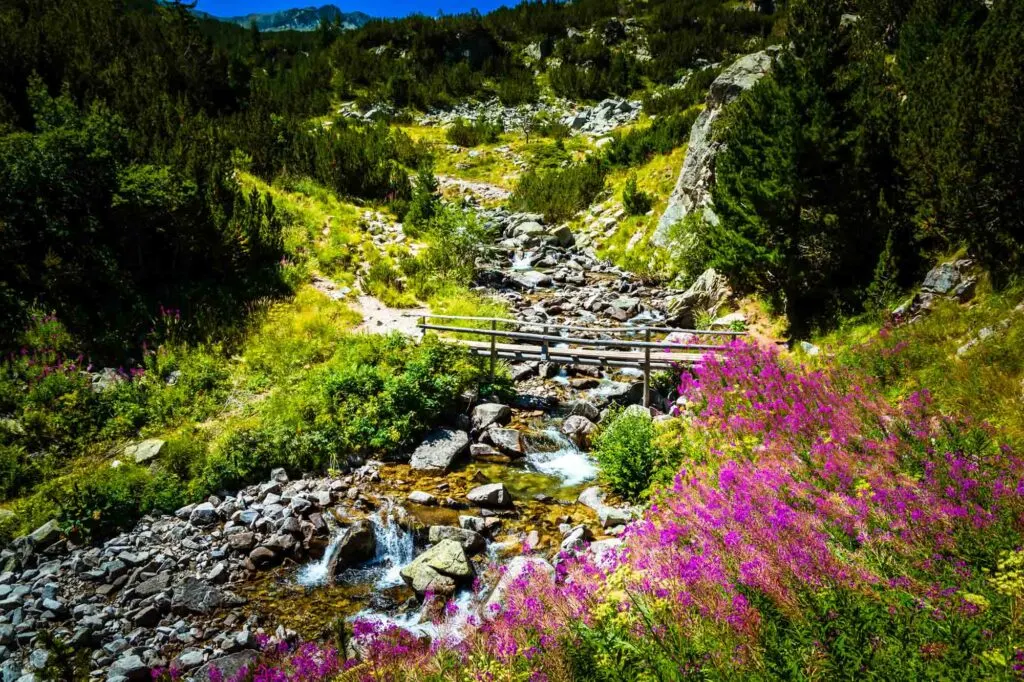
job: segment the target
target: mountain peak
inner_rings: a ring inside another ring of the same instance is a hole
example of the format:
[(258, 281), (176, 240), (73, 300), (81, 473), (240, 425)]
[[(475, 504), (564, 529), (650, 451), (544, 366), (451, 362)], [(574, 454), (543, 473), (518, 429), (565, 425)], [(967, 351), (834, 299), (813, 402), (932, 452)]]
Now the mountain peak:
[(318, 7), (313, 6), (302, 8), (296, 8), (267, 13), (257, 13), (227, 17), (206, 16), (229, 23), (233, 23), (246, 27), (254, 24), (262, 31), (268, 32), (292, 30), (299, 31), (314, 31), (323, 19), (333, 22), (340, 19), (340, 23), (346, 28), (359, 28), (374, 18), (362, 12), (343, 12), (337, 5), (329, 4)]

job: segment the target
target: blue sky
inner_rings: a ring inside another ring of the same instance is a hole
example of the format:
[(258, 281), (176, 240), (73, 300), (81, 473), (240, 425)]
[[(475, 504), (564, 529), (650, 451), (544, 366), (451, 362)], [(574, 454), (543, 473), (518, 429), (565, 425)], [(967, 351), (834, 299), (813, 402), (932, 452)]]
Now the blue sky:
[(345, 12), (361, 11), (373, 16), (384, 17), (403, 16), (414, 13), (436, 15), (439, 10), (449, 14), (466, 12), (475, 8), (482, 12), (487, 12), (500, 6), (516, 4), (515, 0), (198, 0), (197, 9), (219, 16), (233, 16), (269, 12), (298, 7), (320, 6), (326, 4), (334, 4)]

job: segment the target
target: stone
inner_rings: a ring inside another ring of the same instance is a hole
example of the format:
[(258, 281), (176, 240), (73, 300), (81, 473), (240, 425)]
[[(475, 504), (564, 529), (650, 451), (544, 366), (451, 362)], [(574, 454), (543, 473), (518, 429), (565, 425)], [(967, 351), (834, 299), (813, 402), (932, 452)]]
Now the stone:
[(579, 448), (584, 449), (588, 447), (591, 439), (597, 428), (595, 424), (585, 417), (578, 415), (572, 415), (565, 420), (562, 425), (560, 431), (576, 444)]
[(215, 524), (219, 521), (219, 517), (214, 506), (207, 501), (196, 506), (191, 512), (189, 516), (189, 521), (193, 526), (202, 527), (207, 527)]
[(175, 662), (178, 669), (186, 671), (196, 668), (203, 664), (205, 657), (202, 651), (194, 649), (189, 649), (180, 653)]
[(485, 508), (498, 509), (511, 508), (513, 505), (513, 500), (508, 490), (503, 483), (494, 483), (476, 487), (467, 493), (467, 499), (471, 502)]
[(230, 549), (241, 552), (249, 552), (255, 545), (255, 534), (251, 532), (239, 532), (228, 537), (228, 544)]
[(124, 450), (124, 456), (127, 458), (133, 458), (136, 464), (146, 464), (157, 458), (162, 452), (167, 442), (161, 439), (148, 439), (139, 443), (127, 446)]
[(409, 502), (426, 506), (435, 506), (439, 503), (437, 497), (429, 493), (421, 491), (414, 491), (409, 494), (407, 498)]
[(666, 298), (666, 324), (690, 328), (696, 327), (698, 315), (705, 314), (714, 318), (721, 307), (732, 295), (732, 291), (726, 278), (718, 273), (713, 267), (703, 272), (684, 293)]
[(428, 533), (429, 543), (436, 544), (449, 539), (459, 541), (467, 555), (473, 555), (483, 551), (486, 547), (486, 541), (477, 531), (470, 529), (459, 528), (448, 526), (431, 526)]
[(930, 270), (926, 275), (921, 287), (922, 291), (944, 295), (950, 294), (961, 280), (961, 275), (954, 263), (943, 263)]
[(458, 431), (447, 429), (438, 429), (429, 434), (411, 456), (410, 465), (412, 469), (427, 471), (447, 472), (455, 461), (469, 448), (469, 435), (464, 431)]
[(719, 75), (711, 85), (706, 106), (697, 119), (691, 131), (686, 157), (676, 185), (665, 211), (660, 219), (652, 239), (655, 245), (667, 247), (672, 226), (682, 221), (687, 215), (695, 210), (703, 210), (706, 219), (713, 221), (717, 220), (711, 208), (711, 190), (715, 181), (715, 160), (721, 147), (721, 142), (715, 140), (712, 132), (715, 123), (725, 108), (745, 91), (750, 89), (772, 69), (776, 47), (741, 57)]
[(549, 562), (538, 557), (516, 556), (505, 566), (505, 571), (501, 577), (485, 603), (481, 615), (486, 619), (492, 619), (501, 612), (506, 593), (517, 580), (525, 577), (531, 584), (535, 584), (539, 587), (544, 584), (553, 584), (555, 577), (555, 569)]
[(214, 659), (197, 669), (192, 678), (198, 682), (204, 682), (211, 679), (211, 671), (216, 670), (220, 673), (220, 679), (227, 680), (233, 679), (243, 667), (251, 666), (256, 660), (259, 652), (252, 650), (244, 650)]
[(168, 573), (161, 573), (135, 586), (134, 591), (135, 595), (144, 598), (157, 594), (168, 589), (171, 581), (171, 575)]
[(512, 412), (509, 406), (497, 403), (483, 403), (475, 407), (472, 412), (471, 423), (472, 433), (479, 433), (495, 425), (503, 426), (509, 423), (512, 416)]
[(419, 594), (431, 591), (438, 594), (449, 595), (453, 593), (458, 584), (467, 582), (474, 574), (461, 543), (453, 539), (445, 539), (422, 553), (407, 566), (403, 568), (400, 574), (405, 582)]
[(541, 272), (533, 270), (514, 273), (510, 278), (513, 283), (526, 290), (551, 287), (553, 284), (553, 280), (551, 276)]
[(288, 474), (284, 468), (276, 468), (271, 471), (270, 480), (277, 483), (282, 484), (287, 484), (289, 480)]
[(150, 666), (146, 665), (138, 655), (131, 654), (118, 659), (111, 665), (108, 671), (108, 678), (119, 677), (125, 678), (131, 682), (140, 682), (151, 679), (150, 672)]
[(329, 580), (339, 572), (347, 568), (372, 560), (376, 551), (376, 538), (372, 523), (366, 520), (360, 520), (348, 527), (341, 541), (336, 545), (334, 553), (328, 563), (327, 574)]
[(249, 554), (248, 561), (257, 569), (262, 569), (270, 567), (274, 565), (278, 562), (278, 555), (276, 551), (266, 546), (255, 547)]
[(572, 246), (575, 242), (575, 238), (570, 228), (566, 225), (560, 225), (551, 229), (549, 234), (558, 246), (565, 248)]
[(568, 416), (581, 416), (592, 422), (597, 422), (600, 418), (600, 412), (596, 406), (589, 402), (584, 400), (574, 400), (563, 403), (561, 407), (562, 411)]
[(598, 515), (602, 528), (608, 528), (626, 524), (633, 520), (633, 514), (630, 510), (606, 506), (598, 510)]
[(175, 588), (171, 603), (171, 608), (174, 613), (181, 615), (190, 613), (194, 614), (207, 615), (220, 607), (237, 606), (244, 604), (245, 600), (232, 593), (222, 590), (199, 579), (191, 576), (185, 579), (183, 583)]
[(521, 432), (515, 429), (501, 428), (492, 428), (486, 432), (487, 438), (498, 450), (512, 457), (519, 457), (523, 456), (525, 451), (522, 439)]
[(28, 535), (33, 547), (42, 548), (48, 547), (60, 539), (61, 535), (60, 527), (56, 520), (50, 520)]

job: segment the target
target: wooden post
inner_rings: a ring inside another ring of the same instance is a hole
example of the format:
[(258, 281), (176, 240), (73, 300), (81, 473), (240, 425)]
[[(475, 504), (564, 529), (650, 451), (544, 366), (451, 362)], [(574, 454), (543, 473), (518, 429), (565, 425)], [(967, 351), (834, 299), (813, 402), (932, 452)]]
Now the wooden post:
[(492, 384), (495, 377), (496, 358), (497, 356), (496, 349), (496, 337), (497, 339), (496, 331), (497, 321), (492, 318), (491, 323), (492, 336), (491, 334), (490, 365), (490, 377)]
[[(650, 347), (645, 345), (644, 352), (644, 372), (643, 395), (643, 406), (648, 409), (650, 405)], [(645, 340), (648, 344), (651, 339), (651, 333), (649, 328), (645, 330)]]
[[(542, 358), (544, 362), (547, 362), (549, 358), (549, 344), (546, 338), (545, 340), (542, 341)], [(548, 335), (548, 327), (544, 325), (543, 330), (543, 335), (546, 336)]]

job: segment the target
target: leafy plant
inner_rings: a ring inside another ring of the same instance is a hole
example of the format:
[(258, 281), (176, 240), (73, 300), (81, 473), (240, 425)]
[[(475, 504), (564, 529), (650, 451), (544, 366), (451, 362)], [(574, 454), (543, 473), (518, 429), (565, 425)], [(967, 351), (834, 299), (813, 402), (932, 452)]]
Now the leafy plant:
[(629, 215), (645, 215), (650, 211), (653, 205), (653, 200), (650, 195), (640, 190), (637, 185), (637, 175), (632, 173), (623, 188), (622, 195), (622, 199), (623, 205)]
[(633, 501), (638, 501), (643, 497), (652, 479), (660, 454), (655, 442), (656, 429), (650, 415), (641, 409), (627, 408), (606, 417), (607, 425), (603, 427), (595, 441), (594, 455), (601, 466), (601, 475), (614, 491)]

